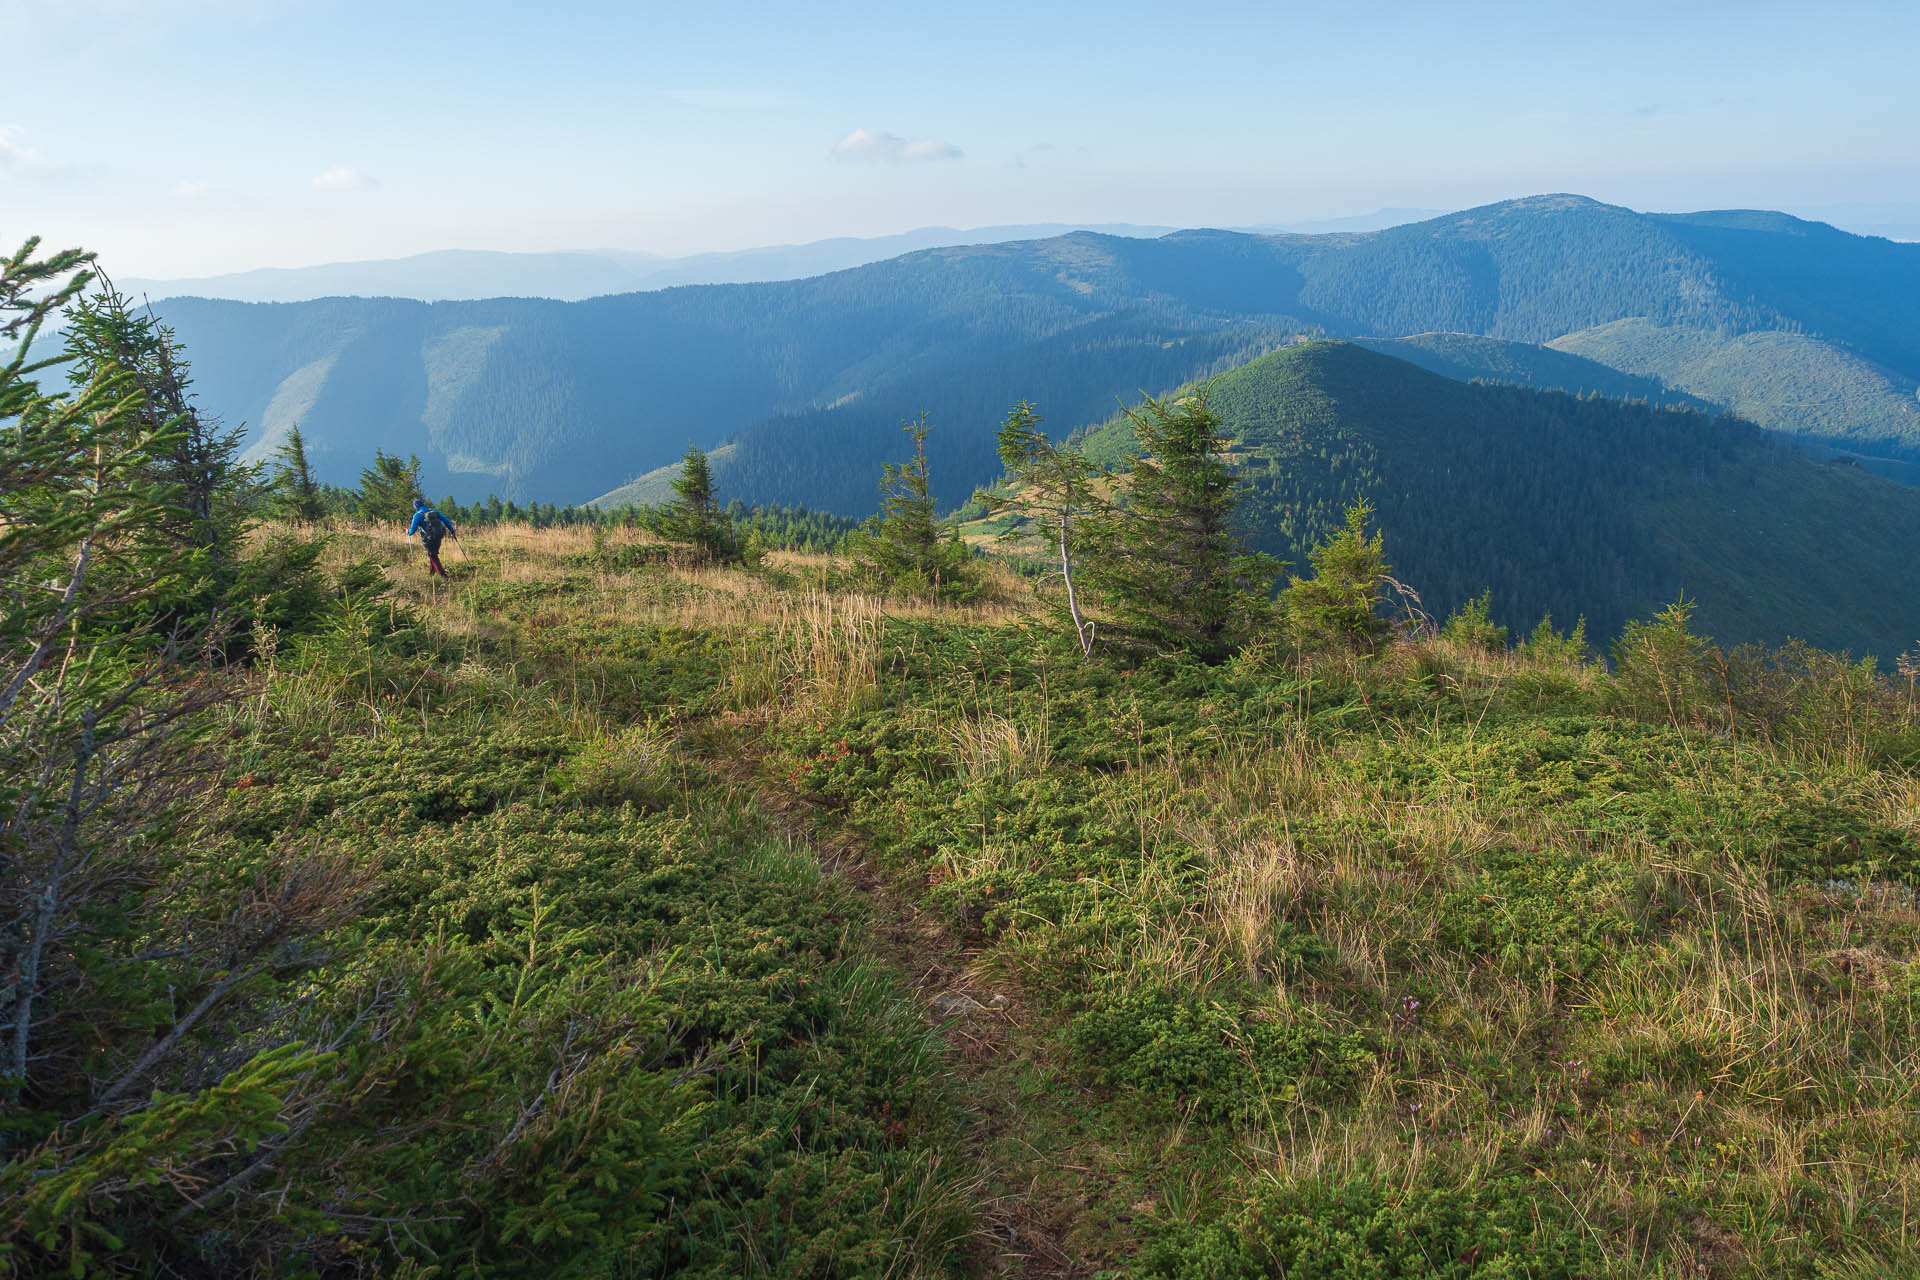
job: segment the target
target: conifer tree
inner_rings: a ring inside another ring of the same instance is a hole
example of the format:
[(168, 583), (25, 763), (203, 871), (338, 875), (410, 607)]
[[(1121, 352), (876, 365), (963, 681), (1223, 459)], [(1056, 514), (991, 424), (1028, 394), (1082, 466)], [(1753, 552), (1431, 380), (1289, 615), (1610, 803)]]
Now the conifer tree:
[(865, 525), (853, 548), (856, 559), (887, 583), (949, 595), (965, 590), (970, 585), (965, 544), (957, 540), (942, 540), (936, 519), (936, 501), (932, 493), (926, 442), (931, 429), (925, 412), (902, 425), (914, 444), (914, 456), (906, 462), (884, 464), (881, 484), (882, 500), (880, 513)]
[[(156, 849), (148, 829), (194, 763), (172, 745), (190, 718), (220, 694), (191, 661), (212, 649), (225, 600), (204, 591), (213, 549), (181, 536), (220, 532), (217, 523), (187, 524), (179, 474), (180, 416), (158, 410), (152, 392), (156, 367), (120, 308), (96, 298), (80, 303), (88, 256), (70, 252), (35, 261), (33, 240), (0, 266), (0, 339), (18, 342), (0, 369), (0, 601), (0, 741), (0, 1019), (0, 1104), (65, 1102), (79, 1062), (98, 1052), (98, 1028), (85, 1013), (89, 1001), (107, 999), (126, 978), (107, 974), (100, 941), (126, 926), (152, 873)], [(30, 361), (29, 348), (46, 317), (68, 306), (68, 392), (46, 392), (34, 376), (59, 361)]]
[(1288, 629), (1296, 644), (1305, 649), (1343, 648), (1349, 650), (1369, 650), (1379, 643), (1390, 627), (1379, 611), (1389, 567), (1384, 557), (1382, 533), (1366, 534), (1366, 524), (1373, 514), (1372, 504), (1363, 499), (1347, 508), (1341, 532), (1309, 553), (1314, 575), (1309, 580), (1294, 576), (1282, 597)]
[(377, 449), (374, 465), (362, 470), (359, 498), (362, 517), (376, 521), (404, 521), (410, 519), (414, 501), (424, 496), (419, 479), (421, 465), (417, 455), (411, 455), (406, 461)]
[(275, 452), (275, 473), (272, 486), (278, 508), (286, 518), (300, 522), (310, 522), (320, 519), (325, 513), (325, 502), (311, 468), (302, 434), (296, 424)]
[(125, 373), (133, 398), (128, 408), (157, 439), (149, 467), (152, 478), (172, 491), (174, 498), (162, 527), (184, 552), (198, 560), (217, 593), (232, 582), (257, 485), (254, 469), (238, 462), (242, 433), (200, 410), (192, 398), (190, 370), (175, 335), (146, 309), (138, 309), (109, 282), (98, 291), (77, 299), (66, 317), (69, 382), (75, 389), (94, 384), (113, 370)]
[(1138, 409), (1127, 411), (1139, 441), (1122, 500), (1101, 517), (1088, 542), (1098, 553), (1088, 561), (1088, 574), (1125, 631), (1153, 645), (1188, 651), (1212, 662), (1228, 656), (1267, 611), (1270, 585), (1278, 568), (1270, 557), (1244, 552), (1231, 519), (1238, 501), (1237, 483), (1223, 454), (1228, 444), (1203, 392), (1172, 403), (1148, 397)]
[(673, 535), (691, 543), (708, 555), (722, 559), (731, 559), (735, 552), (730, 518), (719, 508), (709, 458), (698, 446), (690, 446), (684, 456), (681, 474), (672, 483), (674, 498), (667, 513), (667, 524)]

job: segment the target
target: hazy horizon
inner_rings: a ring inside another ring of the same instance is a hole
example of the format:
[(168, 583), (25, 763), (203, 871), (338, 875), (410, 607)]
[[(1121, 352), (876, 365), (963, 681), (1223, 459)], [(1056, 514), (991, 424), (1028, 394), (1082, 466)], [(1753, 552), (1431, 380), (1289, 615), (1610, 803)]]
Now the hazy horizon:
[[(299, 272), (340, 265), (381, 265), (437, 256), (508, 254), (530, 256), (630, 257), (637, 262), (669, 265), (708, 258), (719, 259), (781, 249), (801, 249), (840, 241), (861, 242), (887, 241), (940, 231), (966, 237), (991, 232), (1085, 228), (1118, 234), (1160, 235), (1182, 230), (1209, 228), (1256, 233), (1324, 233), (1345, 228), (1344, 224), (1390, 226), (1425, 220), (1459, 210), (1385, 208), (1313, 218), (1232, 227), (1206, 222), (1177, 227), (1084, 220), (1046, 223), (1001, 223), (965, 226), (923, 225), (865, 236), (829, 236), (807, 241), (743, 244), (671, 254), (624, 246), (604, 245), (493, 249), (457, 244), (363, 259), (243, 265), (188, 276), (128, 277), (143, 282), (178, 283), (246, 275)], [(1772, 210), (1831, 225), (1854, 234), (1878, 236), (1903, 242), (1920, 242), (1920, 203), (1879, 205), (1815, 206), (1752, 205), (1739, 207)], [(1648, 213), (1700, 212), (1704, 209), (1644, 209)]]

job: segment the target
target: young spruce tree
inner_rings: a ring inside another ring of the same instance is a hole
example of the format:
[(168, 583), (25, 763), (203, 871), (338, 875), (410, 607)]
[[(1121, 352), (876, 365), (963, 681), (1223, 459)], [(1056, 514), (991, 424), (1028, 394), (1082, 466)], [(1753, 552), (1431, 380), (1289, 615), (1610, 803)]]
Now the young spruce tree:
[(908, 462), (884, 464), (881, 510), (858, 535), (853, 546), (856, 560), (888, 584), (949, 596), (964, 592), (970, 585), (966, 547), (955, 538), (942, 539), (936, 519), (936, 501), (931, 488), (926, 442), (931, 429), (925, 413), (902, 424), (914, 443), (914, 456)]
[(1203, 393), (1172, 402), (1149, 398), (1136, 410), (1127, 410), (1139, 440), (1124, 498), (1090, 532), (1087, 578), (1099, 587), (1104, 601), (1125, 631), (1160, 648), (1186, 650), (1210, 662), (1228, 657), (1270, 608), (1270, 588), (1278, 567), (1269, 556), (1245, 553), (1231, 520), (1238, 500), (1236, 480), (1223, 454), (1229, 443)]
[(295, 425), (274, 455), (275, 469), (271, 485), (276, 507), (283, 517), (297, 522), (308, 523), (318, 520), (325, 514), (326, 504), (319, 485), (312, 472), (303, 435)]
[[(176, 352), (157, 363), (147, 330), (98, 296), (82, 305), (91, 257), (73, 250), (39, 259), (33, 239), (0, 267), (0, 498), (0, 745), (0, 1159), (0, 1195), (10, 1227), (0, 1273), (80, 1275), (178, 1269), (202, 1274), (235, 1264), (194, 1252), (194, 1239), (238, 1239), (233, 1210), (264, 1156), (315, 1116), (330, 1054), (304, 1043), (273, 983), (295, 980), (325, 952), (314, 940), (342, 924), (353, 900), (345, 879), (301, 884), (303, 855), (268, 857), (227, 885), (178, 871), (177, 803), (209, 787), (207, 760), (196, 747), (211, 709), (240, 691), (219, 669), (232, 621), (268, 588), (222, 531), (252, 496), (248, 470), (224, 465), (218, 434), (158, 394), (185, 386)], [(53, 361), (29, 354), (42, 325), (65, 308), (67, 352)], [(42, 384), (58, 364), (68, 371), (64, 390)], [(160, 1181), (123, 1171), (168, 1169)]]
[(363, 469), (359, 497), (362, 516), (370, 520), (388, 522), (410, 520), (415, 499), (424, 496), (419, 479), (421, 464), (417, 456), (410, 456), (406, 461), (377, 449), (374, 466)]
[(696, 446), (690, 446), (685, 455), (681, 475), (671, 484), (675, 497), (667, 512), (669, 529), (673, 535), (693, 544), (709, 557), (723, 560), (733, 558), (737, 553), (731, 520), (718, 504), (710, 463), (706, 453)]
[(137, 308), (109, 282), (74, 301), (65, 317), (69, 384), (76, 390), (98, 382), (110, 373), (124, 375), (132, 397), (128, 407), (145, 429), (156, 434), (156, 445), (148, 469), (152, 480), (171, 489), (173, 498), (161, 528), (183, 554), (196, 560), (216, 595), (233, 584), (257, 486), (256, 470), (239, 462), (242, 432), (203, 412), (193, 400), (189, 367), (176, 336), (146, 308)]
[(1314, 571), (1311, 578), (1292, 577), (1282, 597), (1288, 629), (1297, 646), (1305, 650), (1371, 651), (1386, 636), (1390, 625), (1379, 613), (1389, 567), (1384, 557), (1382, 533), (1367, 534), (1366, 525), (1374, 510), (1364, 498), (1346, 510), (1343, 530), (1308, 554)]
[[(1068, 616), (1084, 655), (1091, 654), (1097, 624), (1084, 615), (1075, 580), (1075, 552), (1085, 524), (1104, 510), (1094, 486), (1094, 468), (1080, 452), (1055, 445), (1040, 428), (1042, 419), (1030, 401), (1016, 405), (999, 430), (998, 450), (1010, 488), (1001, 494), (982, 490), (975, 497), (996, 514), (1012, 513), (1034, 522), (1046, 539), (1056, 545)], [(1016, 526), (1002, 536), (1011, 538), (1022, 531)]]

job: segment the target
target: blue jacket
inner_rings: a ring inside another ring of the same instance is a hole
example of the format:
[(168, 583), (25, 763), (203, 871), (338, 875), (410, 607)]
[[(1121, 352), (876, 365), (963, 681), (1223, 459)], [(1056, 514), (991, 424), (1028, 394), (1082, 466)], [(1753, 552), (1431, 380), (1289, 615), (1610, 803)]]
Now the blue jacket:
[(425, 525), (429, 516), (437, 516), (445, 527), (448, 533), (455, 533), (452, 523), (434, 509), (430, 507), (415, 509), (412, 520), (407, 531), (407, 536), (411, 537), (420, 532)]

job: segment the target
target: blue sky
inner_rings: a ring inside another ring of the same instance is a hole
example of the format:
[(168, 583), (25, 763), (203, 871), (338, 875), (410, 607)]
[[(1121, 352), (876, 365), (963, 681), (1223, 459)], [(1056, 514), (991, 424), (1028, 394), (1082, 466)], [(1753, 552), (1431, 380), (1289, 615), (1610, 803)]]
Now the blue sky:
[(1920, 202), (1920, 3), (1448, 2), (985, 4), (964, 5), (301, 0), (0, 0), (15, 70), (0, 96), (0, 240), (31, 233), (96, 249), (119, 275), (180, 275), (460, 248), (531, 250), (614, 247), (674, 254), (944, 225), (1053, 221), (1252, 225), (1404, 207), (1453, 208), (1539, 191), (1574, 191), (1645, 209)]

